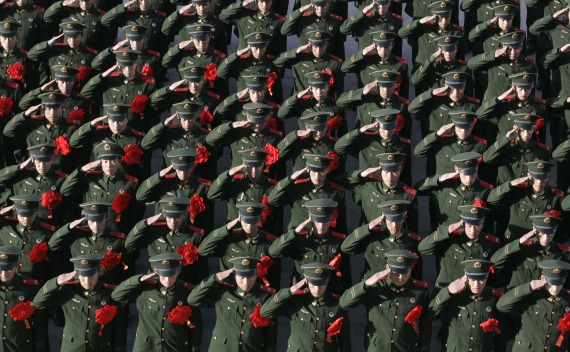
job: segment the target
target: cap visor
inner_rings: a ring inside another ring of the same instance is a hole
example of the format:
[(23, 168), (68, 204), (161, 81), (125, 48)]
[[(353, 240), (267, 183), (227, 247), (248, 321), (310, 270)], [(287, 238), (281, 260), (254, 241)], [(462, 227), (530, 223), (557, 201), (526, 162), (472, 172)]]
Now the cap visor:
[(448, 81), (444, 82), (450, 87), (456, 89), (460, 89), (465, 88), (466, 84), (466, 82), (446, 82)]
[(170, 277), (174, 276), (177, 272), (177, 269), (179, 268), (171, 268), (169, 269), (156, 269), (158, 275), (164, 277)]
[(566, 277), (558, 278), (547, 277), (545, 276), (546, 281), (551, 285), (558, 286), (563, 286), (566, 280)]
[(394, 273), (397, 274), (406, 274), (410, 272), (411, 268), (412, 267), (406, 266), (399, 266), (389, 265), (390, 270)]
[(482, 224), (483, 222), (484, 224), (485, 219), (475, 218), (469, 218), (461, 216), (461, 220), (462, 219), (464, 223), (471, 225), (477, 226)]
[(380, 163), (380, 165), (383, 171), (392, 172), (396, 172), (400, 171), (401, 165), (400, 163), (390, 163), (386, 164), (384, 163)]
[(404, 220), (405, 218), (405, 214), (401, 213), (403, 214), (393, 215), (385, 215), (385, 219), (388, 221), (393, 222), (399, 222)]
[(43, 155), (41, 156), (34, 156), (34, 159), (41, 162), (47, 162), (51, 161), (54, 155)]
[(311, 215), (312, 220), (315, 222), (322, 223), (326, 223), (331, 221), (332, 217), (332, 215)]
[(257, 124), (265, 124), (267, 121), (268, 116), (264, 116), (260, 117), (248, 115), (248, 118), (252, 123)]
[(535, 179), (540, 180), (545, 180), (549, 178), (549, 173), (536, 173), (530, 172), (531, 176)]
[(33, 216), (36, 211), (37, 210), (31, 209), (33, 210), (27, 209), (17, 209), (16, 211), (19, 216), (25, 217), (29, 217)]
[(13, 269), (17, 262), (12, 262), (8, 263), (1, 263), (0, 266), (0, 270), (1, 270), (5, 271)]
[(439, 47), (443, 50), (441, 51), (448, 52), (452, 52), (456, 50), (457, 50), (457, 45), (455, 44), (451, 45), (439, 45)]
[(380, 87), (389, 88), (393, 87), (395, 85), (395, 81), (377, 81), (377, 83)]
[(240, 215), (240, 220), (245, 223), (248, 224), (257, 224), (261, 219), (261, 217), (259, 216), (248, 216)]
[(114, 121), (121, 121), (125, 119), (129, 115), (125, 114), (107, 114), (109, 120)]
[(234, 269), (234, 271), (237, 276), (246, 277), (251, 277), (257, 274), (257, 270), (253, 269), (251, 270), (247, 270), (239, 271)]
[(260, 85), (256, 85), (246, 84), (247, 88), (252, 89), (250, 90), (258, 91), (256, 92), (262, 91), (267, 89), (265, 84)]
[(193, 113), (183, 112), (177, 111), (178, 117), (182, 119), (191, 119), (196, 118), (200, 115), (197, 113)]
[(535, 125), (534, 123), (522, 122), (515, 121), (515, 125), (521, 129), (525, 130), (529, 130), (533, 129)]
[(165, 217), (174, 218), (178, 218), (183, 215), (184, 215), (185, 212), (183, 211), (173, 211), (163, 210), (163, 214)]
[(86, 217), (88, 221), (98, 222), (103, 220), (106, 218), (107, 214), (85, 214), (85, 218)]
[(548, 235), (553, 235), (556, 233), (557, 229), (557, 227), (551, 227), (545, 228), (547, 227), (542, 227), (534, 225), (539, 232), (540, 233)]
[(485, 280), (488, 278), (489, 274), (487, 273), (466, 273), (467, 278), (475, 280)]
[(260, 167), (265, 165), (264, 161), (243, 161), (243, 162), (246, 166), (255, 167)]
[(310, 278), (305, 276), (308, 283), (315, 286), (324, 286), (328, 284), (329, 280), (329, 278), (321, 279), (323, 278), (314, 279), (316, 278)]
[(382, 39), (384, 40), (379, 40), (375, 39), (374, 42), (377, 46), (383, 47), (387, 47), (391, 45), (394, 41), (392, 40), (388, 40)]
[(98, 272), (98, 268), (83, 269), (79, 269), (75, 268), (75, 270), (78, 276), (89, 277), (93, 276), (94, 275)]
[(184, 77), (187, 82), (191, 82), (198, 83), (202, 81), (203, 79), (203, 77), (190, 76), (186, 76)]
[(464, 175), (473, 175), (477, 174), (477, 168), (475, 167), (471, 168), (467, 168), (459, 169), (460, 173)]
[(110, 160), (119, 159), (123, 156), (122, 155), (114, 154), (100, 154), (98, 157), (98, 159), (105, 160)]

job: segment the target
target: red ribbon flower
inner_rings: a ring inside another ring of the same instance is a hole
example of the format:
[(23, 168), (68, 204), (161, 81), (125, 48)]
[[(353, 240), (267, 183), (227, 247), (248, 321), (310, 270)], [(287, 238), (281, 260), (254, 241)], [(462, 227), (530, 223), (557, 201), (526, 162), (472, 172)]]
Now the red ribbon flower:
[(208, 110), (210, 109), (203, 109), (203, 110), (199, 117), (200, 124), (206, 127), (211, 128), (211, 123), (213, 122), (214, 118), (214, 117), (210, 111)]
[(266, 122), (266, 126), (271, 129), (277, 130), (277, 120), (273, 117), (269, 116)]
[(190, 199), (190, 204), (188, 210), (190, 217), (191, 223), (194, 223), (195, 219), (196, 216), (204, 212), (206, 209), (203, 198), (199, 196), (195, 193)]
[(261, 213), (261, 220), (262, 224), (266, 222), (268, 216), (271, 216), (273, 212), (273, 208), (270, 204), (269, 206), (268, 197), (269, 196), (264, 196), (261, 202), (261, 204), (265, 205), (268, 207), (264, 209), (263, 209)]
[(562, 214), (561, 211), (557, 210), (552, 210), (548, 212), (543, 213), (546, 215), (549, 215), (555, 217), (561, 217)]
[(132, 197), (129, 193), (123, 191), (113, 198), (112, 209), (116, 214), (116, 221), (117, 223), (121, 221), (121, 213), (124, 211), (129, 207)]
[(31, 329), (28, 319), (30, 318), (35, 311), (35, 307), (31, 301), (24, 301), (17, 304), (9, 311), (9, 315), (16, 321), (24, 321), (27, 330)]
[(278, 74), (275, 72), (271, 72), (267, 75), (268, 77), (266, 85), (267, 89), (272, 97), (273, 94), (273, 88), (275, 85), (278, 78)]
[(339, 168), (340, 164), (340, 159), (341, 161), (340, 155), (332, 151), (330, 151), (325, 155), (333, 159), (330, 163), (328, 169), (329, 174), (330, 172), (334, 171)]
[(79, 83), (86, 80), (90, 77), (92, 70), (92, 68), (91, 67), (83, 66), (78, 68), (77, 78)]
[(342, 275), (341, 270), (340, 272), (342, 259), (342, 254), (338, 253), (329, 263), (329, 265), (334, 267), (337, 277), (341, 277)]
[(335, 115), (334, 117), (330, 119), (327, 123), (327, 133), (329, 137), (338, 130), (340, 126), (342, 121), (342, 117)]
[(498, 320), (493, 318), (489, 318), (488, 320), (480, 324), (481, 327), (485, 333), (489, 332), (492, 332), (497, 331), (495, 332), (500, 333), (501, 332), (499, 328), (498, 327), (499, 323)]
[(177, 254), (179, 254), (183, 256), (181, 263), (184, 267), (185, 266), (193, 264), (197, 261), (199, 257), (198, 248), (192, 243), (187, 243), (185, 244), (180, 246), (177, 250)]
[(42, 194), (41, 205), (47, 209), (48, 211), (48, 218), (52, 219), (52, 211), (58, 206), (62, 204), (63, 198), (62, 194), (58, 192), (51, 191)]
[(100, 265), (104, 270), (111, 270), (113, 269), (118, 265), (122, 263), (123, 265), (124, 270), (128, 270), (128, 266), (122, 261), (122, 254), (113, 252), (109, 250), (105, 254), (103, 259), (101, 260)]
[(138, 144), (131, 144), (124, 147), (124, 154), (122, 157), (123, 162), (127, 165), (132, 165), (139, 164), (141, 158), (143, 154), (143, 151)]
[(564, 339), (564, 335), (570, 330), (570, 313), (566, 312), (562, 318), (560, 318), (558, 323), (557, 328), (560, 332), (560, 334), (557, 340), (556, 345), (557, 347), (561, 347)]
[(473, 203), (473, 206), (480, 207), (486, 207), (486, 202), (484, 200), (480, 199), (476, 199)]
[(13, 99), (9, 97), (2, 97), (4, 98), (0, 98), (0, 116), (3, 117), (10, 116), (12, 112), (14, 104)]
[(403, 114), (398, 114), (396, 123), (396, 127), (395, 127), (394, 131), (396, 134), (400, 133), (400, 132), (403, 128), (405, 124), (405, 121), (402, 115)]
[(334, 84), (334, 77), (331, 69), (323, 69), (322, 72), (329, 74), (331, 76), (329, 80), (329, 87), (332, 87)]
[(47, 257), (48, 251), (49, 253), (49, 248), (46, 242), (42, 242), (35, 245), (30, 252), (29, 256), (29, 260), (31, 264), (38, 263), (44, 261)]
[(63, 136), (59, 136), (55, 139), (54, 143), (56, 147), (55, 155), (68, 155), (71, 151), (72, 149), (69, 143), (69, 137)]
[(277, 162), (279, 158), (279, 150), (275, 147), (272, 145), (268, 143), (263, 149), (265, 151), (269, 153), (266, 157), (265, 162), (265, 167), (264, 172), (268, 172), (270, 166)]
[(112, 305), (108, 304), (101, 308), (96, 310), (95, 313), (95, 317), (96, 323), (97, 323), (101, 325), (98, 333), (99, 336), (102, 336), (102, 331), (105, 325), (107, 325), (113, 320), (117, 313), (118, 309), (117, 305)]
[(209, 157), (211, 154), (207, 149), (205, 146), (201, 146), (197, 148), (196, 147), (197, 156), (196, 154), (195, 160), (195, 164), (204, 163), (208, 161)]
[(143, 94), (144, 95), (138, 95), (132, 100), (131, 105), (132, 112), (140, 114), (141, 119), (144, 119), (144, 113), (148, 99), (148, 96)]
[(262, 279), (262, 280), (266, 286), (270, 286), (268, 281), (266, 277), (268, 275), (268, 271), (271, 267), (273, 264), (273, 260), (268, 256), (266, 255), (261, 258), (260, 262), (257, 263), (257, 276)]
[(80, 125), (82, 124), (85, 117), (85, 113), (83, 109), (79, 109), (75, 110), (75, 108), (69, 115), (68, 120), (67, 118), (68, 122), (69, 122), (73, 124)]
[(535, 123), (535, 128), (534, 126), (536, 136), (538, 137), (540, 131), (545, 125), (544, 118), (538, 118)]
[(341, 329), (342, 329), (343, 317), (340, 317), (330, 324), (329, 328), (327, 330), (326, 341), (330, 343), (331, 341), (332, 343), (332, 337), (340, 333)]
[(419, 333), (419, 328), (417, 320), (420, 318), (422, 313), (423, 307), (419, 305), (417, 305), (407, 314), (405, 318), (405, 322), (411, 325), (412, 325), (413, 330), (417, 333)]
[(169, 312), (168, 315), (169, 322), (173, 324), (185, 324), (191, 329), (195, 327), (190, 321), (190, 317), (192, 316), (192, 308), (189, 306), (177, 306)]
[(152, 67), (149, 65), (144, 65), (141, 71), (141, 75), (149, 77), (154, 77), (154, 73)]
[(26, 73), (26, 69), (24, 65), (20, 62), (16, 62), (7, 66), (7, 73), (11, 79), (17, 80), (24, 81), (24, 77)]
[(214, 82), (217, 76), (217, 65), (212, 63), (206, 66), (206, 70), (204, 73), (204, 78), (209, 81), (209, 86), (210, 88), (214, 88)]
[(262, 316), (261, 317), (260, 312), (261, 306), (256, 306), (253, 313), (250, 315), (250, 319), (252, 323), (255, 328), (262, 327), (273, 326), (274, 324), (273, 320), (270, 319)]

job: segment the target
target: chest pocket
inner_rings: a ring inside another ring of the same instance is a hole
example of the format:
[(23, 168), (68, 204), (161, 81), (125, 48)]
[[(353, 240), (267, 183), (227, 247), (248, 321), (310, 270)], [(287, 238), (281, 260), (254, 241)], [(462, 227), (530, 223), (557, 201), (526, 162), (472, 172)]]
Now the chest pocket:
[(453, 259), (453, 260), (457, 265), (457, 267), (460, 267), (459, 263), (460, 263), (465, 260), (470, 259), (469, 256), (469, 254), (462, 249), (455, 247), (454, 247), (451, 255)]
[(157, 319), (162, 316), (162, 311), (160, 303), (154, 298), (150, 297), (147, 297), (144, 303), (144, 314), (148, 317), (153, 319)]
[(80, 303), (76, 302), (72, 299), (70, 305), (70, 310), (75, 322), (80, 322), (84, 321), (84, 316), (86, 313), (84, 312), (83, 305)]
[(393, 309), (393, 303), (390, 301), (386, 300), (378, 305), (378, 309), (381, 317), (384, 318), (393, 317), (393, 315), (394, 315), (392, 311)]
[(537, 325), (543, 326), (547, 315), (548, 313), (546, 307), (540, 306), (535, 304), (532, 308), (531, 313), (532, 311), (532, 316), (531, 321), (535, 323)]
[(462, 201), (462, 197), (458, 194), (455, 192), (448, 192), (447, 197), (443, 197), (445, 200), (445, 205), (443, 209), (448, 210), (446, 211), (450, 214), (455, 214), (456, 212), (457, 206), (461, 205)]
[(531, 212), (532, 208), (530, 204), (527, 199), (523, 199), (518, 202), (517, 207), (518, 218), (524, 220), (528, 220), (529, 216)]
[(465, 307), (458, 307), (458, 313), (456, 317), (456, 321), (459, 326), (470, 326), (473, 316), (471, 312)]
[(233, 299), (230, 302), (227, 298), (225, 299), (223, 312), (224, 310), (225, 319), (226, 319), (232, 322), (237, 322), (240, 318), (239, 310), (242, 309), (241, 304)]
[(314, 334), (315, 327), (316, 325), (316, 321), (312, 314), (309, 312), (304, 308), (303, 308), (299, 311), (298, 315), (300, 323), (300, 327), (302, 331), (308, 333), (312, 333)]
[(384, 256), (386, 249), (382, 246), (379, 244), (372, 244), (367, 251), (366, 255), (367, 259), (370, 264), (375, 266), (378, 267), (385, 261)]

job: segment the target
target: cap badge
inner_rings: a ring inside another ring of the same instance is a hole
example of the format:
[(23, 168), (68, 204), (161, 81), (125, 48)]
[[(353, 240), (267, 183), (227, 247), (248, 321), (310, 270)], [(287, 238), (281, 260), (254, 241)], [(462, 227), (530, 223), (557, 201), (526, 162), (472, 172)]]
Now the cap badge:
[(249, 260), (247, 259), (243, 259), (242, 261), (242, 265), (249, 265)]
[(50, 99), (55, 99), (55, 94), (51, 94), (47, 97)]
[(133, 32), (137, 32), (138, 31), (138, 27), (134, 26), (132, 26), (131, 29)]
[(123, 52), (122, 55), (124, 57), (128, 57), (129, 56), (129, 52)]
[(249, 207), (245, 210), (249, 213), (252, 213), (256, 210), (252, 207)]
[(66, 71), (67, 73), (67, 68), (66, 67), (62, 67), (60, 71), (65, 73)]
[(315, 157), (314, 160), (316, 162), (321, 162), (321, 158), (319, 157)]
[(481, 268), (482, 265), (481, 262), (476, 262), (473, 264), (474, 268)]
[(447, 6), (445, 2), (441, 2), (440, 5), (440, 7), (445, 8)]
[(505, 11), (510, 11), (510, 7), (508, 6), (506, 6), (502, 9)]
[(404, 262), (404, 257), (400, 256), (396, 258), (396, 261), (400, 263)]
[(190, 110), (190, 104), (186, 103), (187, 104), (184, 104), (183, 108), (188, 110), (189, 108)]
[(323, 270), (321, 268), (317, 268), (316, 270), (315, 268), (315, 273), (318, 274), (322, 274)]
[(9, 257), (5, 254), (4, 253), (0, 254), (0, 259), (6, 259)]
[(69, 29), (72, 29), (73, 28), (73, 24), (69, 23), (65, 26)]
[(320, 78), (321, 77), (320, 72), (319, 74), (318, 72), (314, 74), (314, 78)]
[(110, 151), (111, 147), (109, 144), (105, 144), (104, 146), (104, 150), (108, 151), (109, 149)]
[(10, 29), (11, 26), (10, 23), (6, 22), (4, 24), (4, 28), (9, 29)]
[(539, 163), (537, 166), (537, 168), (541, 169), (544, 168), (544, 164), (543, 163)]
[(548, 218), (548, 217), (544, 219), (544, 223), (550, 223), (551, 222), (551, 218)]
[(114, 106), (113, 106), (112, 110), (116, 112), (118, 112), (120, 109), (120, 107), (116, 105)]
[(455, 73), (453, 77), (454, 79), (458, 79), (462, 77), (461, 76), (459, 73)]
[(322, 207), (318, 207), (317, 206), (316, 211), (321, 212), (325, 211), (324, 210), (324, 208)]
[(386, 34), (384, 33), (380, 33), (379, 37), (380, 35), (380, 38), (386, 38)]
[(450, 37), (445, 37), (444, 42), (446, 43), (450, 43), (452, 40), (452, 38)]
[(471, 208), (470, 212), (473, 214), (474, 214), (478, 213), (478, 209), (476, 208)]
[(197, 72), (197, 68), (195, 67), (193, 67), (189, 70), (192, 72)]
[(92, 205), (91, 208), (91, 210), (96, 211), (98, 210), (98, 206), (96, 205)]
[(176, 205), (175, 204), (174, 202), (170, 202), (169, 201), (168, 206), (172, 207)]
[(529, 78), (529, 75), (524, 75), (522, 78), (525, 80), (529, 80), (530, 76)]
[(557, 268), (552, 271), (552, 272), (556, 274), (560, 273), (562, 271), (558, 268)]
[(86, 265), (90, 262), (88, 260), (84, 259), (83, 258), (80, 262), (82, 265)]
[(264, 110), (261, 108), (259, 108), (255, 111), (259, 114), (263, 113)]
[(44, 152), (48, 150), (47, 149), (46, 147), (42, 147), (41, 146), (40, 151)]
[(518, 38), (518, 34), (517, 33), (513, 33), (511, 37), (514, 39), (517, 39)]
[(461, 117), (462, 118), (466, 119), (467, 118), (467, 114), (462, 114)]
[(315, 35), (315, 37), (320, 38), (322, 34), (320, 32), (316, 32)]
[(395, 159), (394, 155), (390, 154), (391, 155), (388, 155), (387, 159), (391, 161)]
[(390, 209), (394, 211), (398, 210), (398, 206), (396, 205), (392, 205)]
[(394, 118), (390, 115), (386, 116), (385, 117), (385, 121), (390, 121)]
[(163, 260), (162, 263), (164, 265), (169, 265), (170, 263), (170, 261), (168, 260)]
[(24, 200), (24, 201), (21, 202), (21, 205), (27, 206), (28, 204), (28, 202)]
[(263, 36), (259, 33), (255, 35), (255, 39), (261, 39), (262, 37)]
[(250, 154), (250, 156), (255, 157), (257, 156), (257, 152), (255, 151), (251, 151)]
[(388, 72), (383, 72), (382, 77), (389, 77), (389, 76)]

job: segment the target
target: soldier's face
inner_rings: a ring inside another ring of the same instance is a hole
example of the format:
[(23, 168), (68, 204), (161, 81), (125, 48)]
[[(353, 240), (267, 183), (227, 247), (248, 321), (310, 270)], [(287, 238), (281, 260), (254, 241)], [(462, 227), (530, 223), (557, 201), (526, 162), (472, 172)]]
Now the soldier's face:
[(103, 171), (105, 175), (112, 176), (116, 174), (120, 165), (120, 159), (108, 159), (110, 160), (103, 159), (105, 160), (101, 160), (102, 171)]
[(266, 14), (270, 12), (273, 1), (274, 0), (258, 0), (257, 3), (259, 11), (263, 14)]
[(235, 275), (235, 278), (237, 286), (242, 290), (246, 292), (252, 289), (255, 285), (257, 277), (256, 275), (250, 276), (245, 276)]
[(384, 5), (378, 4), (374, 5), (376, 6), (377, 13), (382, 16), (386, 15), (389, 9), (390, 4)]
[(313, 232), (314, 232), (318, 235), (323, 235), (327, 233), (327, 232), (330, 228), (330, 221), (326, 222), (320, 222), (312, 221)]
[(401, 172), (402, 171), (389, 171), (381, 170), (381, 176), (383, 183), (390, 187), (396, 185), (399, 179)]
[(506, 55), (510, 60), (514, 60), (518, 58), (520, 55), (522, 51), (523, 47), (521, 46), (517, 48), (507, 47), (507, 51)]
[(266, 46), (260, 47), (255, 47), (249, 46), (251, 54), (255, 59), (259, 59), (264, 57), (266, 52), (267, 48)]
[(391, 139), (394, 133), (395, 133), (393, 129), (391, 130), (384, 129), (380, 127), (379, 130), (379, 135), (382, 139), (387, 140)]
[[(544, 286), (547, 291), (548, 291), (550, 295), (554, 296), (558, 296), (563, 287), (563, 285), (553, 285), (547, 282), (546, 282)], [(541, 275), (541, 279), (543, 279), (545, 275)]]
[(202, 80), (198, 82), (192, 82), (194, 81), (188, 82), (188, 88), (190, 93), (194, 95), (199, 94), (203, 86), (204, 82), (204, 80)]
[(193, 169), (187, 170), (180, 170), (176, 169), (175, 171), (178, 179), (183, 181), (184, 180), (188, 179), (192, 173)]
[(258, 230), (258, 225), (257, 223), (253, 224), (249, 224), (244, 222), (240, 220), (241, 226), (244, 232), (244, 233), (249, 234), (253, 234), (251, 235), (257, 234)]
[(454, 128), (456, 136), (461, 140), (464, 140), (470, 135), (473, 128), (473, 126), (469, 127), (471, 128), (466, 129), (455, 126)]
[(107, 221), (106, 217), (105, 219), (98, 221), (87, 220), (88, 226), (91, 231), (96, 234), (101, 234), (104, 232), (106, 225)]
[(79, 7), (80, 7), (82, 11), (86, 11), (90, 9), (92, 5), (93, 1), (94, 0), (79, 0)]
[(479, 235), (484, 225), (483, 221), (482, 223), (481, 223), (477, 225), (465, 223), (464, 227), (464, 231), (467, 237), (472, 240), (478, 238)]
[(456, 49), (452, 51), (443, 51), (442, 54), (443, 57), (446, 62), (450, 62), (454, 60), (456, 56), (457, 52), (457, 49)]
[(109, 119), (108, 122), (109, 128), (113, 134), (119, 134), (123, 132), (127, 126), (128, 122), (128, 118), (125, 118), (119, 121)]
[(124, 65), (120, 66), (121, 71), (124, 77), (125, 76), (127, 78), (132, 78), (135, 76), (136, 72), (137, 65), (136, 62), (134, 62), (130, 65)]
[(313, 96), (317, 101), (321, 101), (326, 99), (327, 95), (328, 95), (329, 87), (330, 86), (326, 85), (323, 87), (311, 87), (311, 91), (313, 95)]
[(248, 89), (250, 98), (253, 104), (254, 103), (261, 103), (264, 101), (266, 90), (256, 91), (257, 90)]
[(515, 87), (516, 94), (518, 99), (522, 101), (526, 101), (530, 96), (532, 91), (532, 88), (524, 88), (516, 86)]
[(321, 286), (314, 285), (310, 283), (307, 283), (307, 285), (309, 289), (310, 294), (315, 298), (322, 298), (326, 291), (327, 285), (319, 285)]
[(193, 129), (196, 123), (196, 120), (193, 118), (183, 118), (179, 119), (180, 123), (181, 126), (184, 131), (189, 131)]
[(56, 80), (58, 88), (61, 92), (62, 93), (69, 96), (72, 92), (75, 83), (75, 79), (73, 79), (70, 81)]
[(37, 215), (37, 212), (30, 216), (25, 216), (18, 215), (18, 213), (16, 210), (16, 216), (18, 220), (18, 221), (22, 226), (27, 227), (32, 226), (32, 225), (36, 219)]
[(16, 5), (20, 7), (26, 6), (28, 2), (27, 0), (16, 0)]
[(53, 158), (49, 161), (40, 161), (35, 158), (33, 158), (34, 165), (38, 173), (42, 175), (48, 172), (50, 169), (53, 162)]
[(499, 18), (497, 22), (498, 23), (498, 27), (502, 30), (505, 31), (507, 30), (512, 26), (513, 20), (512, 18), (509, 19)]
[(7, 283), (11, 281), (14, 277), (18, 269), (19, 265), (17, 263), (12, 269), (8, 270), (0, 270), (0, 281), (4, 282), (2, 283)]
[(167, 217), (165, 216), (167, 227), (171, 230), (178, 230), (182, 224), (184, 220), (185, 216), (183, 213), (181, 216), (177, 217)]
[(396, 222), (386, 220), (385, 222), (386, 224), (386, 228), (387, 228), (391, 235), (398, 235), (401, 233), (404, 221), (404, 220)]
[(179, 275), (180, 269), (181, 268), (178, 268), (176, 274), (172, 276), (168, 277), (160, 276), (159, 274), (159, 281), (163, 287), (164, 286), (165, 288), (169, 288), (173, 286), (176, 282)]
[(138, 6), (140, 10), (144, 12), (145, 11), (149, 9), (152, 3), (152, 0), (138, 0)]
[(319, 141), (323, 139), (326, 135), (326, 130), (322, 130), (324, 131), (311, 131), (311, 136), (314, 140)]
[(329, 7), (329, 5), (325, 5), (327, 6), (314, 6), (314, 14), (319, 17), (323, 17), (328, 11)]
[[(411, 275), (411, 269), (405, 274), (400, 274), (390, 271), (389, 276), (391, 281), (397, 286), (403, 286), (409, 279)], [(386, 265), (387, 269), (389, 269), (389, 265)]]
[(207, 17), (209, 13), (211, 5), (211, 2), (207, 2), (206, 4), (195, 4), (194, 6), (199, 17)]
[(0, 44), (5, 51), (12, 51), (16, 45), (18, 41), (17, 36), (15, 35), (13, 36), (0, 36)]
[(139, 40), (135, 40), (129, 39), (129, 45), (132, 50), (140, 51), (143, 47), (144, 41), (144, 36), (143, 39)]
[(552, 241), (554, 237), (554, 234), (550, 235), (551, 234), (547, 234), (541, 233), (539, 232), (537, 236), (539, 244), (543, 247), (548, 247)]
[(388, 58), (391, 54), (392, 51), (395, 44), (393, 43), (387, 46), (382, 46), (376, 45), (376, 49), (377, 53), (380, 58), (384, 59)]
[(386, 99), (390, 97), (394, 94), (395, 90), (395, 85), (394, 85), (390, 87), (382, 86), (378, 86), (378, 90), (381, 98)]
[(325, 179), (328, 172), (326, 170), (324, 171), (315, 171), (309, 170), (309, 174), (310, 178), (311, 181), (314, 185), (319, 186), (323, 184)]
[(70, 48), (75, 49), (79, 47), (81, 43), (82, 37), (82, 35), (78, 35), (76, 36), (71, 37), (69, 36), (64, 36), (66, 42)]
[(94, 275), (90, 276), (82, 276), (80, 275), (78, 276), (80, 285), (86, 290), (88, 290), (93, 289), (96, 285), (98, 281), (98, 278), (99, 274), (97, 271)]
[(468, 175), (461, 173), (459, 169), (455, 166), (454, 167), (455, 171), (459, 173), (459, 177), (462, 184), (466, 186), (470, 186), (474, 183), (478, 176), (477, 173), (476, 173), (472, 175)]
[(197, 50), (201, 53), (203, 53), (207, 51), (209, 47), (210, 39), (209, 35), (206, 40), (201, 40), (196, 38), (192, 38), (192, 41)]
[(533, 135), (534, 129), (534, 128), (529, 130), (525, 129), (520, 129), (520, 127), (517, 133), (519, 141), (523, 143), (524, 144), (526, 144), (530, 142)]
[(61, 106), (45, 106), (44, 109), (44, 115), (48, 122), (52, 124), (56, 123), (58, 119), (62, 116), (63, 111)]
[(474, 294), (478, 294), (482, 292), (486, 285), (487, 279), (483, 280), (475, 279), (468, 278), (468, 286), (472, 293)]
[(437, 15), (436, 19), (437, 19), (438, 26), (442, 28), (446, 28), (449, 24), (451, 20), (451, 14), (447, 15)]
[(324, 45), (317, 46), (313, 45), (310, 46), (312, 54), (317, 58), (319, 58), (323, 56), (325, 54), (328, 47), (328, 44), (324, 44)]
[(464, 95), (465, 90), (464, 86), (463, 88), (455, 88), (449, 87), (448, 95), (450, 99), (451, 100), (455, 102), (459, 101)]
[(263, 169), (263, 166), (254, 167), (252, 166), (246, 166), (246, 171), (249, 177), (254, 180), (258, 180), (261, 177)]
[(265, 128), (266, 124), (266, 123), (261, 124), (257, 124), (252, 122), (250, 122), (249, 127), (255, 132), (260, 132)]
[(535, 192), (539, 193), (543, 192), (546, 187), (548, 184), (550, 176), (544, 180), (540, 180), (532, 177), (530, 173), (527, 173), (529, 178), (529, 182), (531, 183), (532, 187)]

